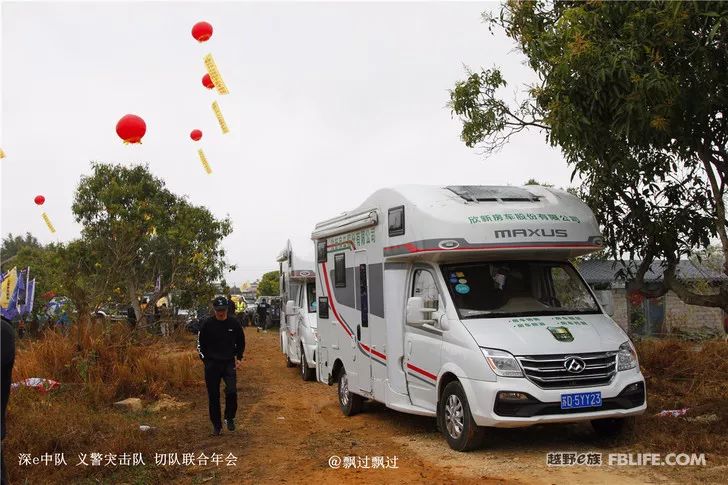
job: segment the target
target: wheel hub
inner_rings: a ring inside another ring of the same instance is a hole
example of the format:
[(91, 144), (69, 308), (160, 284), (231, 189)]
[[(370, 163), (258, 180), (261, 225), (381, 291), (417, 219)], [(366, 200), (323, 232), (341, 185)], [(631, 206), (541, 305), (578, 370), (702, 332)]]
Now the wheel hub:
[(445, 423), (448, 433), (453, 439), (457, 439), (462, 435), (464, 424), (464, 415), (462, 402), (457, 395), (452, 394), (448, 396), (445, 406)]

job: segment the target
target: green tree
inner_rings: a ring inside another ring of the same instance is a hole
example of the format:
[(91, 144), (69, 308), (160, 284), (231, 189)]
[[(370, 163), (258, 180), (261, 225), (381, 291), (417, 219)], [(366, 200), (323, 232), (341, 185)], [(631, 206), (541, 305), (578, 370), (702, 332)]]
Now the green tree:
[[(695, 292), (674, 273), (680, 259), (708, 246), (713, 237), (721, 241), (722, 271), (728, 275), (728, 236), (724, 201), (726, 194), (725, 176), (728, 171), (728, 122), (725, 115), (728, 104), (728, 2), (667, 2), (537, 1), (505, 3), (498, 16), (484, 15), (491, 27), (502, 28), (514, 40), (541, 81), (527, 88), (524, 99), (507, 102), (498, 95), (507, 84), (498, 67), (471, 74), (451, 91), (451, 109), (463, 122), (462, 138), (468, 146), (482, 145), (488, 155), (497, 150), (514, 135), (529, 128), (543, 129), (550, 144), (559, 147), (582, 182), (580, 194), (594, 211), (603, 228), (610, 256), (644, 261), (632, 276), (632, 287), (654, 297), (672, 290), (686, 303), (728, 309), (728, 284), (709, 294)], [(643, 275), (656, 258), (665, 261), (664, 283), (647, 289)]]
[(154, 288), (158, 277), (161, 284), (151, 298), (149, 309), (162, 296), (174, 290), (185, 293), (191, 302), (208, 295), (212, 282), (219, 279), (226, 268), (233, 268), (225, 262), (221, 241), (232, 231), (229, 219), (217, 220), (207, 208), (193, 205), (185, 198), (174, 194), (166, 188), (164, 182), (151, 174), (146, 166), (125, 167), (121, 165), (92, 163), (92, 175), (82, 177), (76, 192), (72, 209), (77, 221), (83, 225), (82, 237), (97, 248), (95, 266), (104, 274), (110, 275), (111, 284), (125, 289), (127, 301), (133, 306), (138, 320), (143, 326), (145, 319), (138, 300), (147, 290)]
[(37, 239), (28, 232), (26, 232), (25, 236), (14, 235), (10, 233), (2, 239), (2, 243), (0, 250), (1, 269), (3, 272), (18, 264), (14, 259), (18, 253), (23, 248), (40, 248), (41, 246)]
[(280, 274), (278, 270), (275, 271), (267, 272), (261, 278), (257, 288), (257, 296), (275, 296), (279, 295), (279, 280)]

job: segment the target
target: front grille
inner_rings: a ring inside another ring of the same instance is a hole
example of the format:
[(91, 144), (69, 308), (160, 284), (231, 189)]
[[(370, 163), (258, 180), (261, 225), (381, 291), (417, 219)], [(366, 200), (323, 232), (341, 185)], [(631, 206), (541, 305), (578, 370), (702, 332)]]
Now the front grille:
[[(587, 387), (600, 386), (609, 384), (616, 373), (616, 352), (599, 352), (595, 353), (565, 354), (517, 356), (526, 377), (539, 387), (549, 389), (558, 388)], [(565, 361), (572, 357), (580, 358), (586, 365), (584, 369), (578, 373), (569, 372), (564, 365)]]

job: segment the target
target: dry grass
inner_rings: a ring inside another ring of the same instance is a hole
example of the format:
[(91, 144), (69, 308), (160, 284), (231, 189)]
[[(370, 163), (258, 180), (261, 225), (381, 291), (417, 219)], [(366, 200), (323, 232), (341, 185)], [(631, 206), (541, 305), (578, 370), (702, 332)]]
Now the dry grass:
[[(709, 341), (699, 344), (676, 340), (654, 340), (638, 343), (638, 352), (642, 369), (645, 374), (648, 394), (648, 412), (637, 421), (635, 432), (638, 444), (655, 451), (709, 453), (728, 456), (728, 364), (728, 345), (722, 341)], [(664, 409), (679, 409), (688, 407), (687, 417), (656, 417), (655, 414)], [(719, 420), (710, 423), (690, 421), (695, 416), (715, 415)]]
[[(29, 483), (61, 483), (66, 480), (76, 484), (83, 479), (96, 483), (97, 479), (138, 483), (158, 483), (168, 471), (154, 466), (153, 457), (160, 444), (149, 435), (139, 430), (139, 424), (155, 424), (158, 417), (147, 412), (127, 414), (114, 410), (111, 405), (114, 401), (130, 397), (139, 397), (146, 401), (156, 399), (160, 393), (177, 393), (196, 380), (194, 367), (199, 367), (195, 354), (192, 336), (180, 334), (171, 339), (134, 334), (121, 325), (102, 327), (97, 325), (83, 328), (80, 336), (75, 332), (68, 336), (49, 330), (39, 340), (19, 342), (13, 378), (15, 382), (28, 377), (44, 377), (62, 382), (61, 389), (45, 394), (34, 389), (22, 388), (12, 391), (8, 411), (8, 435), (3, 443), (11, 478), (24, 478)], [(144, 454), (147, 467), (77, 467), (79, 453), (89, 454), (93, 452), (121, 454), (139, 452)], [(18, 453), (29, 453), (33, 456), (63, 452), (68, 466), (18, 466)]]

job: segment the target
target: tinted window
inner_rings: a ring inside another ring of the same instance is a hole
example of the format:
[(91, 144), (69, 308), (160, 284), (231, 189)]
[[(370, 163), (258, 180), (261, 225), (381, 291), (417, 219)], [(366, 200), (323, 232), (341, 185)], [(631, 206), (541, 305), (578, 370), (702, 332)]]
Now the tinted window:
[(327, 261), (327, 245), (326, 240), (322, 240), (317, 242), (317, 262), (319, 263), (323, 263)]
[(346, 277), (345, 258), (345, 254), (341, 253), (335, 255), (334, 260), (334, 273), (335, 285), (337, 287), (346, 287)]
[(397, 236), (405, 234), (405, 221), (404, 206), (400, 206), (393, 208), (389, 209), (388, 214), (388, 226), (389, 236)]

